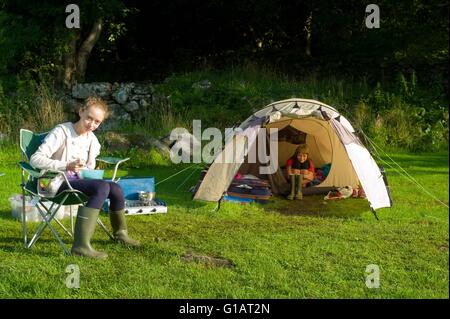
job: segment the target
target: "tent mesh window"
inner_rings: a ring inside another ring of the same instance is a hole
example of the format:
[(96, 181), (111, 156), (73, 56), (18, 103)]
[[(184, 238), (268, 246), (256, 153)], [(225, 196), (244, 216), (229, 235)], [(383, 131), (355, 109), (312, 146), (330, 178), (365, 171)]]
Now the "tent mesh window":
[(305, 144), (306, 142), (306, 133), (298, 130), (290, 126), (287, 126), (279, 131), (278, 134), (278, 139), (279, 143), (281, 141), (288, 142), (292, 144)]

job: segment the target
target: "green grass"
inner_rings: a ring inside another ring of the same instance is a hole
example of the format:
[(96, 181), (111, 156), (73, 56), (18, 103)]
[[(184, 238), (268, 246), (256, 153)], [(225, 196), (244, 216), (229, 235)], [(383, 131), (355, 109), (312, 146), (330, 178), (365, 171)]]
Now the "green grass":
[[(130, 234), (142, 242), (144, 246), (133, 250), (112, 243), (98, 227), (93, 242), (94, 247), (107, 252), (109, 257), (106, 261), (64, 256), (60, 247), (48, 230), (31, 250), (25, 250), (22, 245), (21, 223), (12, 219), (8, 199), (12, 193), (19, 192), (20, 173), (15, 163), (19, 160), (19, 153), (13, 148), (4, 146), (0, 153), (0, 171), (7, 174), (0, 177), (0, 298), (449, 298), (448, 262), (449, 210), (423, 193), (393, 170), (387, 169), (389, 182), (393, 193), (394, 207), (378, 210), (379, 222), (374, 218), (365, 199), (351, 199), (325, 203), (321, 196), (306, 197), (303, 202), (288, 202), (279, 197), (269, 205), (222, 203), (220, 211), (215, 211), (216, 204), (192, 201), (188, 188), (196, 183), (199, 173), (195, 173), (182, 185), (191, 169), (157, 186), (157, 196), (169, 202), (169, 212), (164, 214), (127, 217)], [(448, 153), (390, 155), (433, 194), (448, 205)], [(179, 171), (182, 167), (154, 166), (145, 168), (122, 170), (121, 175), (154, 175), (157, 182)], [(216, 267), (197, 262), (185, 262), (182, 257), (186, 252), (226, 259), (233, 263), (234, 267)], [(380, 266), (380, 289), (370, 289), (365, 286), (366, 267), (369, 263)], [(66, 268), (71, 263), (80, 267), (80, 289), (66, 288)], [(65, 234), (62, 239), (70, 245), (71, 239)], [(109, 227), (108, 219), (105, 214), (102, 218)]]

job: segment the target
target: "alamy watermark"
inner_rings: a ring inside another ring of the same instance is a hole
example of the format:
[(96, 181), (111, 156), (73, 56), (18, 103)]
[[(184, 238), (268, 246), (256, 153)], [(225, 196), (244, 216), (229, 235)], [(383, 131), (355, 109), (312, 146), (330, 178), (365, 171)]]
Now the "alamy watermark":
[[(203, 162), (209, 164), (213, 162), (220, 163), (243, 163), (246, 158), (246, 163), (260, 163), (260, 174), (272, 174), (277, 171), (278, 163), (278, 128), (272, 128), (268, 129), (260, 127), (249, 127), (244, 130), (241, 128), (227, 128), (225, 131), (225, 138), (223, 138), (222, 132), (216, 128), (207, 128), (202, 132), (200, 120), (193, 120), (193, 134), (190, 134), (186, 128), (176, 128), (171, 131), (170, 140), (175, 142), (171, 148), (170, 153), (170, 157), (173, 163), (199, 163)], [(202, 147), (201, 141), (208, 141), (208, 143)], [(224, 139), (224, 147), (221, 145)]]
[(71, 289), (76, 288), (76, 289), (80, 288), (80, 269), (78, 265), (74, 264), (70, 264), (66, 267), (65, 272), (68, 273), (68, 274), (65, 281), (66, 287)]
[(65, 11), (66, 13), (70, 13), (66, 18), (65, 23), (66, 27), (70, 29), (75, 28), (80, 28), (80, 10), (78, 5), (76, 4), (70, 4), (66, 6)]
[[(65, 11), (66, 13), (70, 13), (66, 18), (65, 24), (67, 28), (71, 29), (74, 28), (80, 28), (80, 10), (78, 4), (70, 4), (66, 6)], [(365, 23), (367, 28), (371, 29), (374, 28), (380, 28), (380, 10), (378, 5), (374, 4), (370, 4), (366, 6), (365, 12), (370, 14), (366, 18)]]
[(376, 288), (380, 288), (380, 270), (378, 265), (374, 264), (370, 264), (366, 266), (366, 270), (365, 271), (367, 275), (366, 274), (366, 279), (365, 283), (367, 288), (371, 289)]
[(374, 4), (370, 4), (366, 6), (366, 13), (370, 13), (367, 16), (365, 21), (366, 27), (370, 29), (375, 28), (380, 28), (380, 10), (378, 5)]

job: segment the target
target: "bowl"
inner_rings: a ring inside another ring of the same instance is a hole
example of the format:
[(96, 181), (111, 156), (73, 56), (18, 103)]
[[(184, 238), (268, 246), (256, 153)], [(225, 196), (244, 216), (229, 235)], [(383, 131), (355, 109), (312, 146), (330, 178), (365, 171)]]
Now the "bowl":
[(103, 179), (104, 174), (104, 170), (100, 170), (84, 169), (79, 172), (79, 175), (81, 179)]

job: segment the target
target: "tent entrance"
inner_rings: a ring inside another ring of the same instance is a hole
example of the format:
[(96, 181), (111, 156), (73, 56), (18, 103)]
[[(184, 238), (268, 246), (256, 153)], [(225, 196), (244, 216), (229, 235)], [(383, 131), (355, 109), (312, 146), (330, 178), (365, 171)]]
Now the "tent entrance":
[(331, 168), (326, 178), (319, 184), (313, 186), (312, 188), (321, 189), (326, 193), (326, 189), (348, 185), (354, 187), (358, 186), (359, 180), (349, 159), (346, 151), (341, 141), (328, 121), (322, 120), (314, 117), (292, 118), (283, 117), (279, 120), (266, 125), (266, 129), (277, 128), (282, 134), (283, 138), (278, 141), (278, 163), (280, 174), (286, 180), (285, 168), (288, 159), (293, 156), (298, 145), (291, 142), (296, 140), (296, 138), (287, 134), (302, 136), (309, 148), (310, 152), (309, 157), (313, 162), (316, 168), (320, 168), (331, 164)]

